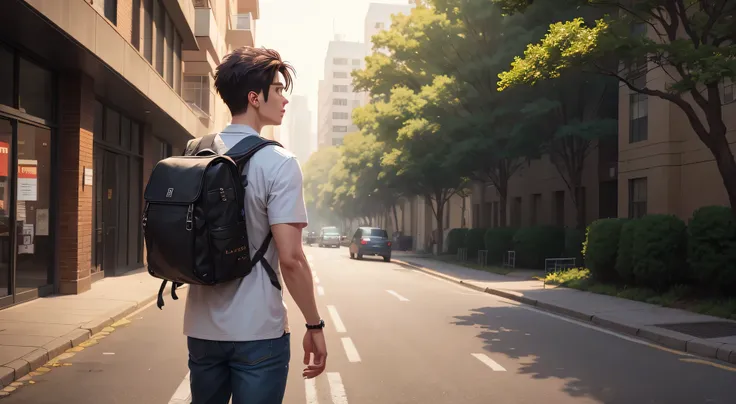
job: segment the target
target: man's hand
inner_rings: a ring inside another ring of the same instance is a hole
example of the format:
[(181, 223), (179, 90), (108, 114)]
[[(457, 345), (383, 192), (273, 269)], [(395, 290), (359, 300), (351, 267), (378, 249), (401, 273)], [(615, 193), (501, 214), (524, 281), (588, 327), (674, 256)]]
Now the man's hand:
[[(307, 330), (303, 339), (304, 357), (304, 365), (306, 366), (303, 372), (303, 377), (309, 379), (319, 376), (324, 371), (326, 366), (327, 352), (323, 330)], [(310, 364), (310, 359), (313, 359), (312, 364)]]

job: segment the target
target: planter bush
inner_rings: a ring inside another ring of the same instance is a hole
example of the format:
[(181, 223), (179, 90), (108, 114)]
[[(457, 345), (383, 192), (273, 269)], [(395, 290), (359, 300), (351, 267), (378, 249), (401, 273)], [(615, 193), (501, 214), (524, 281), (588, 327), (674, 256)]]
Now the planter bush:
[(689, 279), (687, 261), (687, 229), (685, 223), (673, 215), (649, 215), (639, 219), (634, 229), (632, 255), (634, 279), (638, 285), (648, 287), (659, 291), (663, 291), (676, 284), (686, 283)]
[(716, 293), (723, 293), (736, 295), (736, 217), (730, 208), (721, 206), (707, 206), (695, 211), (689, 223), (688, 230), (688, 258), (693, 274), (701, 289)]
[(514, 249), (516, 252), (516, 267), (520, 268), (535, 269), (544, 269), (544, 262), (546, 258), (558, 258), (564, 255), (565, 239), (565, 233), (564, 228), (553, 226), (536, 226), (518, 229), (513, 238)]
[(481, 228), (472, 228), (467, 231), (465, 239), (465, 246), (468, 250), (468, 257), (473, 258), (477, 257), (478, 251), (485, 249), (484, 237), (487, 229)]
[(484, 235), (485, 249), (488, 250), (488, 264), (502, 264), (506, 253), (514, 248), (513, 237), (517, 230), (516, 228), (502, 227), (488, 229)]
[(635, 229), (639, 224), (639, 220), (627, 220), (622, 226), (619, 238), (618, 251), (616, 258), (616, 271), (620, 279), (632, 286), (635, 282), (633, 266), (633, 253), (634, 233)]
[(593, 278), (599, 281), (606, 282), (615, 281), (620, 279), (616, 266), (617, 258), (619, 251), (619, 241), (623, 227), (626, 222), (626, 219), (610, 218), (595, 220), (589, 227), (586, 242), (585, 264), (590, 271)]
[(465, 242), (468, 229), (464, 228), (457, 228), (455, 229), (451, 229), (448, 234), (448, 253), (453, 255), (457, 254), (458, 248), (466, 248)]

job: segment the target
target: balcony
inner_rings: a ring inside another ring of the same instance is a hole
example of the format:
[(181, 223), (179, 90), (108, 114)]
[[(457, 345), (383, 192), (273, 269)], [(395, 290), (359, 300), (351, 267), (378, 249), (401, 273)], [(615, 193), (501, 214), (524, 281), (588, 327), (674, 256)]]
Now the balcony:
[(254, 46), (255, 40), (255, 22), (251, 13), (244, 14), (240, 14), (232, 15), (232, 20), (227, 32), (226, 39), (227, 42), (230, 47), (235, 48), (246, 46)]
[(214, 11), (210, 6), (209, 0), (195, 0), (195, 22), (194, 33), (199, 45), (199, 51), (195, 52), (185, 52), (184, 57), (184, 61), (188, 63), (185, 67), (187, 74), (192, 73), (203, 74), (207, 71), (211, 71), (221, 62), (221, 58), (227, 54), (227, 47), (224, 39), (219, 30), (215, 17)]
[(259, 0), (235, 0), (237, 3), (237, 7), (236, 9), (238, 14), (244, 14), (248, 13), (252, 14), (254, 19), (260, 19), (259, 6)]

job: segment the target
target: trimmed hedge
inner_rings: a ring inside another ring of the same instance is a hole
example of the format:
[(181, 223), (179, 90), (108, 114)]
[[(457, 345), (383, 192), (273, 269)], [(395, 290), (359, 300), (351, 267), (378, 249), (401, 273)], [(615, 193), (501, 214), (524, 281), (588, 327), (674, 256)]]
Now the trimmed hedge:
[(486, 228), (472, 228), (467, 231), (465, 238), (465, 246), (468, 250), (467, 254), (469, 258), (473, 258), (477, 257), (478, 251), (485, 249), (485, 245), (484, 238), (486, 232)]
[(633, 255), (634, 233), (636, 228), (639, 224), (638, 220), (631, 220), (624, 223), (621, 229), (619, 240), (619, 245), (616, 260), (616, 271), (620, 279), (629, 284), (634, 284)]
[(717, 293), (723, 293), (736, 295), (736, 217), (730, 208), (721, 206), (707, 206), (695, 211), (689, 223), (688, 230), (688, 260), (691, 266), (694, 277), (703, 289)]
[(514, 248), (513, 239), (517, 229), (508, 227), (489, 228), (484, 235), (485, 248), (488, 252), (488, 264), (502, 264), (506, 253)]
[(549, 226), (536, 226), (518, 229), (513, 238), (514, 249), (516, 252), (516, 267), (532, 269), (543, 269), (545, 258), (556, 258), (560, 257), (564, 254), (565, 242), (565, 231), (563, 227)]
[(597, 280), (605, 282), (608, 281), (615, 281), (620, 278), (616, 266), (619, 249), (619, 241), (623, 227), (627, 219), (610, 218), (608, 219), (599, 219), (590, 224), (587, 235), (585, 261), (587, 268), (591, 271), (591, 275)]
[(458, 248), (465, 248), (466, 237), (468, 230), (467, 228), (456, 228), (450, 230), (448, 234), (448, 253), (453, 255), (457, 254)]
[(634, 277), (637, 284), (657, 290), (662, 291), (673, 285), (688, 282), (687, 252), (687, 231), (685, 223), (674, 215), (648, 215), (638, 220), (634, 229), (632, 255)]

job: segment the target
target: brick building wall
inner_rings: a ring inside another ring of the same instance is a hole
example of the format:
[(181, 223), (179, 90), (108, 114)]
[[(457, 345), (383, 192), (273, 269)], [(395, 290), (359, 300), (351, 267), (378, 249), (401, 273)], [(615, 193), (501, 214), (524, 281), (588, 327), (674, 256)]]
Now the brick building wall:
[(77, 73), (61, 76), (59, 82), (61, 117), (59, 151), (59, 233), (58, 237), (59, 293), (80, 293), (91, 288), (92, 216), (93, 199), (92, 186), (83, 186), (83, 176), (84, 168), (93, 168), (94, 82), (88, 77)]

